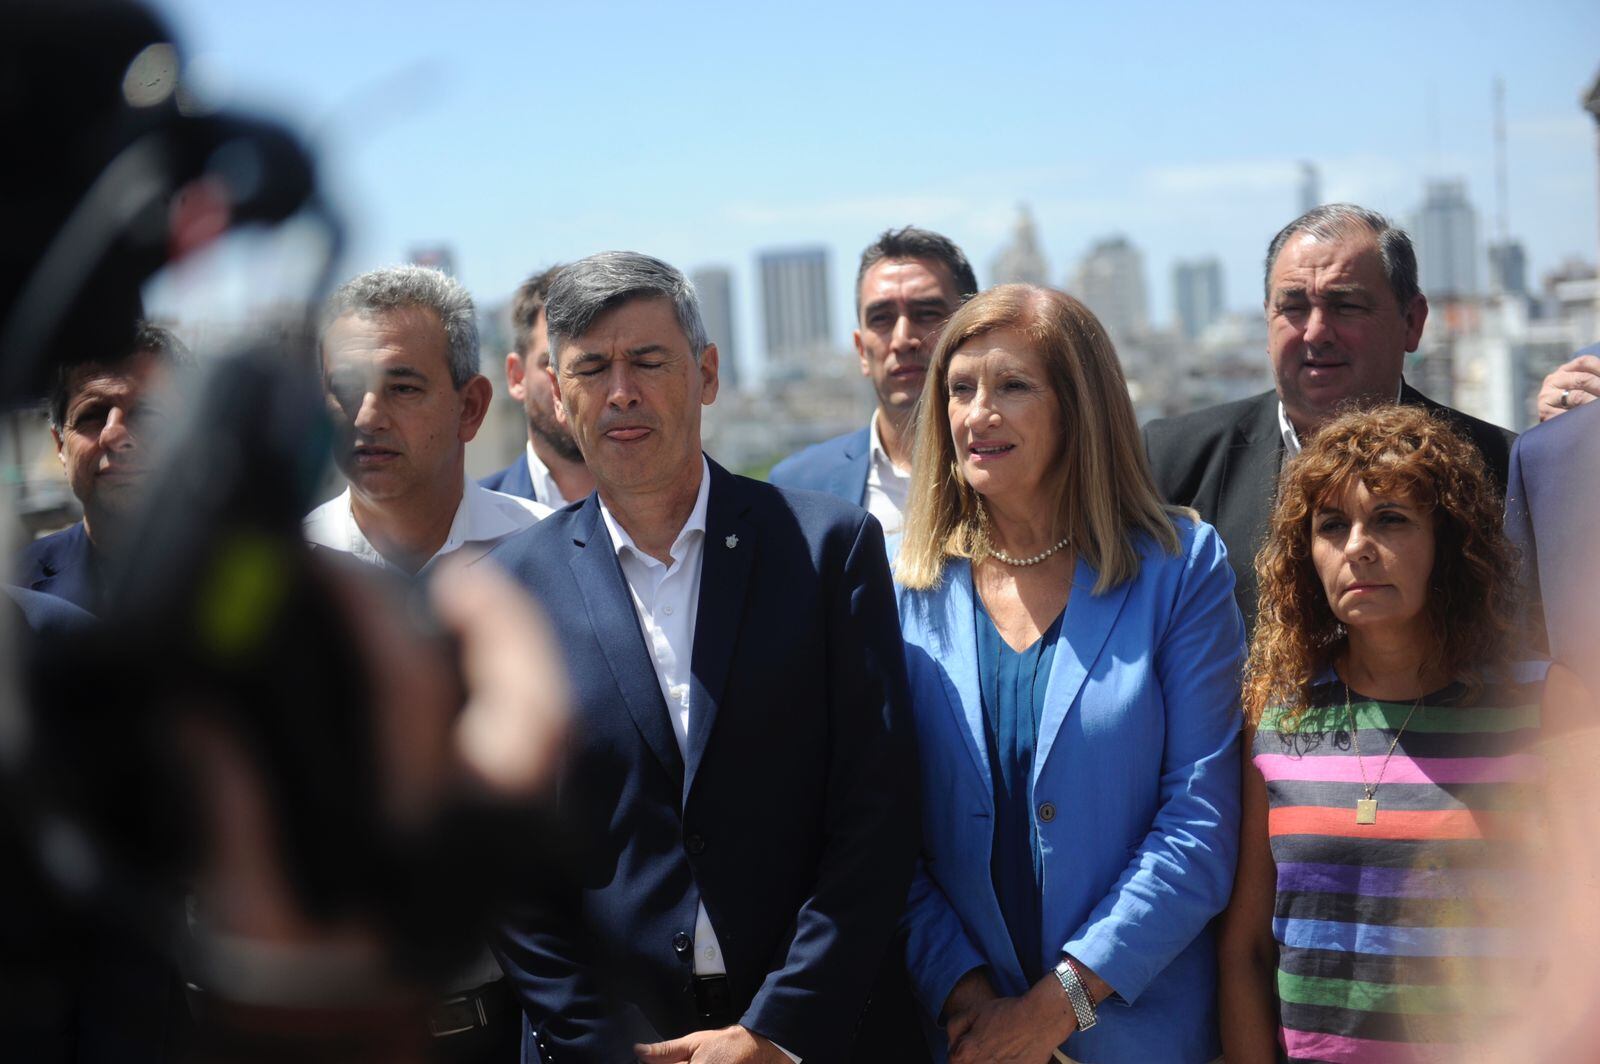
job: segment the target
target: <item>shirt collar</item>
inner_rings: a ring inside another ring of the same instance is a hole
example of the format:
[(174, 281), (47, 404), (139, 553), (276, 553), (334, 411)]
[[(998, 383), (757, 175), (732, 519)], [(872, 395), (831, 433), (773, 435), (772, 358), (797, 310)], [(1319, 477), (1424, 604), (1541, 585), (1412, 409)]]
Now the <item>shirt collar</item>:
[(554, 509), (560, 509), (574, 501), (565, 497), (546, 464), (538, 457), (530, 440), (525, 447), (530, 479), (533, 484), (536, 495)]
[[(1302, 446), (1297, 433), (1287, 415), (1284, 405), (1280, 399), (1278, 403), (1278, 419), (1281, 434), (1287, 454), (1292, 457), (1299, 454)], [(1404, 381), (1402, 377), (1395, 396), (1395, 402), (1399, 403), (1403, 397)]]
[[(702, 454), (702, 477), (695, 503), (685, 523), (673, 542), (670, 553), (675, 561), (680, 560), (685, 546), (694, 532), (703, 536), (706, 530), (710, 476), (708, 462)], [(637, 547), (629, 534), (620, 524), (600, 497), (598, 501), (602, 518), (609, 533), (614, 550), (620, 557), (626, 548), (645, 561), (660, 565), (660, 561)]]
[[(468, 478), (463, 477), (463, 494), (444, 542), (428, 563), (469, 543), (491, 541), (529, 527), (546, 511), (537, 504), (507, 508), (498, 505), (497, 495)], [(366, 537), (353, 514), (351, 489), (347, 487), (336, 499), (314, 511), (304, 523), (305, 536), (310, 543), (352, 554), (370, 563), (387, 566), (388, 562)]]
[(909, 472), (902, 472), (895, 465), (882, 444), (879, 432), (880, 412), (875, 408), (869, 423), (869, 459), (872, 465), (881, 471), (885, 471), (901, 479), (909, 479)]

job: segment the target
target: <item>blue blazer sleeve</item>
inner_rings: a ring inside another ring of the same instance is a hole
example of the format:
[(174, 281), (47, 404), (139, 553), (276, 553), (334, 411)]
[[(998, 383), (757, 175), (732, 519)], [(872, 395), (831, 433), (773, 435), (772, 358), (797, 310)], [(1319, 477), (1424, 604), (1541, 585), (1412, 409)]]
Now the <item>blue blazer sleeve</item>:
[(906, 950), (907, 966), (914, 992), (930, 1016), (937, 1020), (956, 983), (969, 971), (987, 964), (984, 956), (968, 936), (959, 916), (939, 886), (919, 863), (911, 888), (902, 925), (907, 935)]
[(1197, 527), (1174, 602), (1153, 660), (1167, 712), (1159, 786), (1160, 802), (1154, 822), (1115, 885), (1061, 947), (1104, 979), (1124, 1001), (1132, 1002), (1228, 902), (1233, 882), (1239, 831), (1239, 768), (1240, 684), (1244, 637), (1242, 620), (1233, 595), (1233, 577), (1221, 539), (1208, 525)]

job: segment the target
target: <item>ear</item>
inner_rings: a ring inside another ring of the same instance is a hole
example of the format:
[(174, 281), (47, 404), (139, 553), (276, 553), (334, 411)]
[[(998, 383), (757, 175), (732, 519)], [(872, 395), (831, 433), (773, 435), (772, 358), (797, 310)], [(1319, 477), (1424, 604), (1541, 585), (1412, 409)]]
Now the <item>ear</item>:
[(553, 392), (553, 410), (558, 424), (571, 433), (571, 428), (562, 396), (561, 383), (556, 371), (556, 364), (553, 358), (541, 371), (548, 375)]
[(852, 331), (852, 340), (858, 357), (861, 374), (865, 377), (871, 377), (871, 366), (863, 344), (861, 331), (859, 328)]
[(701, 379), (701, 404), (707, 406), (711, 405), (717, 396), (719, 385), (719, 353), (715, 343), (708, 343), (701, 355), (698, 367)]
[(525, 403), (525, 387), (524, 382), (526, 367), (523, 357), (518, 352), (512, 351), (505, 356), (505, 365), (504, 370), (508, 394), (520, 404)]
[(58, 459), (64, 470), (66, 467), (67, 459), (65, 454), (64, 443), (60, 430), (54, 426), (50, 426), (50, 433), (55, 446)]
[(1418, 348), (1428, 314), (1429, 308), (1426, 297), (1418, 292), (1403, 315), (1407, 324), (1406, 343), (1405, 351), (1414, 352)]
[(470, 442), (477, 434), (485, 417), (493, 394), (492, 385), (488, 379), (480, 374), (475, 374), (459, 391), (462, 406), (458, 428), (458, 440), (463, 443)]

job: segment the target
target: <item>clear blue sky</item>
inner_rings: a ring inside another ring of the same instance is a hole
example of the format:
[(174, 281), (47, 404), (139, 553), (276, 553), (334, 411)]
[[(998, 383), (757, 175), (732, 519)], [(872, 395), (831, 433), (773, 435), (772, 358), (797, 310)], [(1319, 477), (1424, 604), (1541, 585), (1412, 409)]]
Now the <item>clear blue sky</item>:
[(482, 302), (501, 301), (531, 269), (612, 247), (649, 251), (687, 269), (720, 262), (734, 268), (741, 348), (756, 347), (754, 252), (770, 246), (820, 243), (832, 248), (834, 333), (847, 342), (854, 258), (879, 229), (912, 221), (944, 231), (965, 246), (983, 281), (1022, 201), (1031, 204), (1057, 282), (1094, 238), (1122, 231), (1145, 251), (1154, 318), (1170, 318), (1170, 269), (1175, 258), (1219, 254), (1230, 307), (1259, 305), (1259, 257), (1273, 231), (1295, 214), (1298, 160), (1321, 167), (1324, 198), (1356, 201), (1406, 218), (1419, 203), (1425, 176), (1465, 177), (1486, 238), (1493, 234), (1492, 79), (1506, 79), (1512, 232), (1528, 246), (1532, 279), (1574, 253), (1592, 261), (1598, 240), (1595, 129), (1577, 102), (1600, 70), (1600, 5), (1590, 0), (1301, 4), (1266, 3), (802, 4), (411, 2), (407, 0), (159, 0), (214, 96), (285, 117), (314, 137), (333, 197), (353, 223), (347, 272), (400, 260), (416, 244), (450, 243), (463, 280)]

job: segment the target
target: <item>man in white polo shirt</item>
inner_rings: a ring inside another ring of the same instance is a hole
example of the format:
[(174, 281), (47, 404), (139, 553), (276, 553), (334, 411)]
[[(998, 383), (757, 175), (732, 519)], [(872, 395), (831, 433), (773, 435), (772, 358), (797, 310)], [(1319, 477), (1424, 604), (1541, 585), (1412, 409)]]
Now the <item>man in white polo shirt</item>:
[(335, 454), (350, 487), (306, 517), (305, 536), (312, 542), (409, 575), (422, 574), (435, 559), (452, 552), (476, 559), (502, 538), (531, 526), (551, 510), (539, 503), (486, 489), (465, 477), (465, 446), (479, 430), (493, 392), (490, 382), (478, 372), (478, 339), (472, 299), (460, 285), (439, 271), (413, 266), (397, 266), (369, 272), (343, 285), (330, 300), (321, 344), (323, 383), (340, 435)]
[[(479, 430), (493, 392), (490, 382), (478, 372), (478, 337), (472, 299), (458, 283), (438, 271), (410, 265), (374, 270), (344, 284), (329, 301), (321, 341), (322, 381), (337, 426), (336, 460), (349, 485), (342, 494), (315, 509), (303, 522), (309, 542), (412, 577), (424, 577), (439, 558), (452, 554), (474, 561), (501, 539), (532, 526), (551, 509), (539, 503), (486, 489), (465, 477), (465, 446)], [(457, 1064), (511, 1064), (518, 1059), (520, 1018), (498, 966), (485, 949), (479, 960), (448, 983), (430, 1018), (436, 1060)]]

